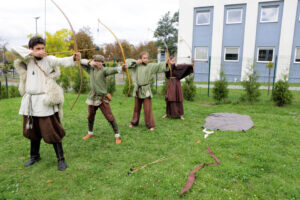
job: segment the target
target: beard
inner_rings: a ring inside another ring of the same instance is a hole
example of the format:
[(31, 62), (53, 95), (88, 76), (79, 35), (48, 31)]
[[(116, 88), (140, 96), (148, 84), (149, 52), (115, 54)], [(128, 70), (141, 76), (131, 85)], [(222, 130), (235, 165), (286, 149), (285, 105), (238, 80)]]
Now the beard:
[(41, 60), (43, 58), (39, 57), (35, 57), (36, 60)]

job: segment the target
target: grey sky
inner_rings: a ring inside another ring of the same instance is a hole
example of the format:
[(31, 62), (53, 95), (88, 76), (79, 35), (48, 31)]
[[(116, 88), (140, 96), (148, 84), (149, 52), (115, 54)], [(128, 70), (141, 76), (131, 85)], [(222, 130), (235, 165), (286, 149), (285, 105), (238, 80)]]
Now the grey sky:
[[(104, 23), (112, 29), (119, 39), (125, 39), (134, 44), (148, 41), (153, 39), (153, 34), (152, 30), (156, 28), (158, 20), (169, 10), (172, 14), (179, 9), (179, 5), (178, 0), (54, 0), (61, 7), (68, 17), (76, 31), (85, 26), (90, 26), (95, 43), (100, 44), (114, 42), (113, 36), (99, 24), (99, 32), (97, 32), (98, 25), (97, 21), (98, 17)], [(38, 33), (44, 35), (45, 27), (45, 0), (10, 0), (4, 1), (2, 0), (0, 4), (0, 37), (8, 42), (8, 47), (23, 45), (27, 44), (28, 40), (27, 35), (31, 33), (35, 33), (35, 22), (34, 17), (40, 16), (38, 23)], [(50, 0), (46, 0), (47, 9), (46, 12), (46, 31), (52, 33), (63, 28), (70, 28), (66, 20), (60, 12)]]

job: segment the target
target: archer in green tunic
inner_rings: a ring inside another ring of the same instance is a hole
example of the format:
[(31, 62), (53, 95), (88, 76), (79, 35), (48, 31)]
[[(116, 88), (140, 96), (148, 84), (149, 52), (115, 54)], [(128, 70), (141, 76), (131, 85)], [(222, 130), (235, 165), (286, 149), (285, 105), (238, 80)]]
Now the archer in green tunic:
[[(111, 95), (107, 93), (106, 81), (106, 77), (114, 74), (122, 72), (122, 67), (103, 67), (104, 61), (104, 57), (100, 55), (95, 55), (91, 61), (84, 59), (81, 60), (81, 63), (84, 69), (89, 73), (90, 77), (90, 84), (91, 90), (86, 101), (88, 105), (88, 124), (89, 130), (87, 135), (81, 138), (85, 140), (91, 138), (93, 135), (93, 129), (96, 112), (99, 107), (105, 117), (111, 125), (115, 133), (116, 144), (121, 144), (122, 140), (120, 135), (116, 121), (112, 113), (109, 103), (111, 99)], [(124, 64), (123, 68), (127, 67)]]
[(133, 95), (135, 98), (135, 103), (132, 121), (129, 127), (136, 126), (139, 124), (140, 112), (143, 103), (144, 105), (144, 118), (146, 126), (152, 131), (154, 130), (155, 124), (153, 116), (152, 107), (152, 99), (153, 95), (151, 89), (151, 83), (153, 76), (153, 74), (165, 72), (169, 70), (168, 65), (164, 62), (156, 64), (157, 63), (148, 63), (148, 52), (142, 52), (138, 60), (129, 59), (126, 61), (128, 65), (128, 69), (130, 69), (135, 72), (136, 80), (135, 86), (134, 88)]

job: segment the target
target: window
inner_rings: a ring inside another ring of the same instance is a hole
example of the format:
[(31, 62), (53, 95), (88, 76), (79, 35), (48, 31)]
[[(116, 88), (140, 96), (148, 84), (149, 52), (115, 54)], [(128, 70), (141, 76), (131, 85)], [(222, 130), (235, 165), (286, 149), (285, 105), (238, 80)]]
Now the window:
[(208, 47), (195, 47), (195, 60), (206, 61), (208, 60)]
[(278, 20), (279, 7), (277, 6), (272, 6), (270, 7), (262, 7), (261, 9), (261, 13), (260, 22), (264, 23), (271, 22), (277, 22)]
[(260, 62), (267, 62), (272, 61), (273, 63), (274, 53), (274, 48), (270, 47), (271, 48), (267, 48), (261, 47), (263, 48), (258, 48), (258, 57), (257, 61)]
[(231, 24), (242, 23), (242, 14), (243, 10), (241, 9), (228, 9), (227, 12), (227, 18), (226, 22), (227, 24)]
[(296, 47), (295, 54), (295, 63), (300, 63), (300, 47)]
[(208, 11), (202, 11), (197, 13), (196, 21), (196, 25), (209, 25), (210, 23), (210, 12)]
[(239, 59), (239, 47), (225, 47), (225, 61), (238, 61)]

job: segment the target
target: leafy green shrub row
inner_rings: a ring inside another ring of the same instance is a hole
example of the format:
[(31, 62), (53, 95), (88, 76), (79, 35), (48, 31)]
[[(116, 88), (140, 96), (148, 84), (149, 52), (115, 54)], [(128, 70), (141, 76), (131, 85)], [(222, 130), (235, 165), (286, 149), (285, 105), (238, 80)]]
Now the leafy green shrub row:
[(9, 86), (8, 88), (8, 92), (5, 86), (0, 84), (1, 85), (0, 90), (0, 99), (4, 99), (11, 98), (20, 97), (19, 90), (18, 92), (18, 87), (16, 86)]

